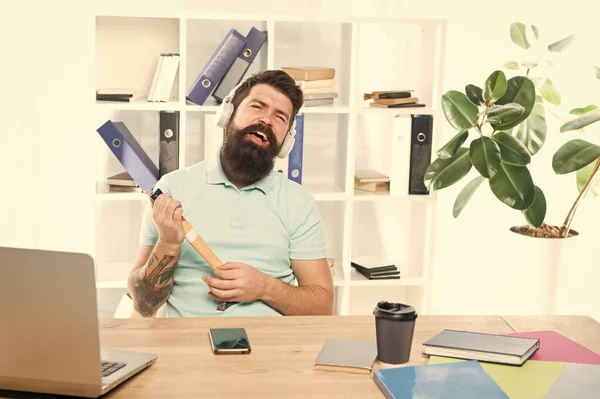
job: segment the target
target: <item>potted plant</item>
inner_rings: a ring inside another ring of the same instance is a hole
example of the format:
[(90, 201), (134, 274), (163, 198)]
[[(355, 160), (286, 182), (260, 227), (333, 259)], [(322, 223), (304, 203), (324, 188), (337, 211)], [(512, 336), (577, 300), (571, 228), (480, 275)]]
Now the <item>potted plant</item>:
[[(453, 216), (457, 218), (484, 180), (498, 200), (523, 215), (527, 225), (510, 227), (509, 250), (502, 254), (503, 272), (515, 276), (523, 275), (524, 269), (537, 280), (533, 284), (515, 279), (511, 290), (525, 292), (523, 298), (530, 300), (528, 312), (539, 312), (539, 305), (548, 313), (556, 313), (562, 288), (569, 287), (566, 292), (572, 297), (575, 287), (581, 287), (584, 273), (576, 273), (573, 267), (564, 267), (565, 262), (574, 259), (580, 245), (578, 240), (559, 240), (538, 238), (564, 238), (578, 236), (577, 232), (571, 229), (571, 222), (582, 199), (590, 193), (600, 194), (600, 147), (585, 140), (574, 139), (561, 146), (552, 157), (552, 167), (555, 173), (562, 174), (576, 172), (578, 194), (561, 227), (546, 224), (546, 198), (541, 188), (535, 184), (529, 169), (532, 159), (544, 146), (547, 134), (546, 111), (558, 116), (553, 107), (561, 105), (561, 97), (549, 75), (556, 57), (574, 41), (573, 35), (546, 45), (540, 39), (540, 31), (536, 26), (513, 23), (510, 29), (511, 40), (526, 52), (521, 62), (511, 61), (504, 64), (505, 72), (498, 69), (489, 75), (481, 88), (470, 83), (463, 91), (450, 90), (441, 97), (442, 109), (447, 120), (458, 132), (438, 150), (437, 157), (425, 172), (424, 181), (429, 190), (438, 190), (454, 185), (474, 169), (476, 176), (465, 184), (456, 197), (453, 208)], [(600, 120), (600, 110), (594, 105), (570, 110), (577, 118), (561, 125), (560, 132), (581, 129)], [(581, 290), (580, 301), (569, 299), (562, 311), (569, 306), (578, 311), (589, 305), (589, 290)], [(600, 67), (595, 71), (600, 80)], [(516, 75), (507, 79), (509, 71)]]
[[(558, 227), (544, 224), (546, 212), (546, 201), (542, 189), (535, 185), (528, 166), (534, 155), (544, 146), (546, 135), (546, 109), (548, 105), (560, 105), (561, 98), (547, 72), (554, 65), (553, 57), (567, 48), (575, 40), (573, 35), (546, 45), (540, 39), (540, 30), (535, 26), (517, 22), (510, 25), (511, 40), (525, 52), (521, 62), (511, 61), (504, 64), (506, 70), (516, 71), (515, 76), (508, 78), (503, 70), (496, 70), (487, 77), (482, 88), (473, 84), (466, 85), (464, 92), (453, 90), (446, 92), (441, 99), (442, 109), (447, 120), (458, 132), (438, 150), (437, 157), (429, 166), (424, 177), (425, 185), (431, 190), (438, 190), (454, 185), (466, 176), (473, 168), (478, 172), (476, 177), (466, 183), (456, 198), (453, 209), (453, 217), (458, 217), (481, 184), (485, 181), (497, 199), (504, 204), (522, 213), (527, 223), (525, 227), (512, 227), (513, 232), (538, 237), (558, 237)], [(563, 159), (569, 155), (564, 149), (559, 156)], [(470, 137), (469, 145), (465, 144)]]

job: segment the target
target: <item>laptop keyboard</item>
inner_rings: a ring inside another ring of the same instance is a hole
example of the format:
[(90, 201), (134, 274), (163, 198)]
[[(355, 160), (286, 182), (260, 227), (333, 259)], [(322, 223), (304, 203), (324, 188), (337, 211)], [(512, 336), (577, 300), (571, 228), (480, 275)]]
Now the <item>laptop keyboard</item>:
[(116, 371), (122, 368), (127, 364), (123, 363), (115, 362), (102, 361), (101, 364), (102, 377), (106, 377), (112, 374)]

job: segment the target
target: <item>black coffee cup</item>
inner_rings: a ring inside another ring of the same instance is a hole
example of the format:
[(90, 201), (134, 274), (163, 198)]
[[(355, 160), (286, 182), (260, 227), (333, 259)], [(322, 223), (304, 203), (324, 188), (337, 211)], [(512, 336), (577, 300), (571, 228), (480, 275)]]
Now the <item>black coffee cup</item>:
[(375, 315), (376, 329), (377, 359), (381, 362), (389, 364), (401, 364), (409, 361), (415, 324), (417, 316), (416, 310), (411, 306), (398, 303), (391, 303), (384, 301), (380, 301), (376, 306), (373, 313)]

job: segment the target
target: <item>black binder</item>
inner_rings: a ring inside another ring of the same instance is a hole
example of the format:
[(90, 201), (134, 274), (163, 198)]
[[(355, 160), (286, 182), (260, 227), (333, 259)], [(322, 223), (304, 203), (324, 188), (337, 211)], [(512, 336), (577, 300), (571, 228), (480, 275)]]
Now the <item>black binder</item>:
[(160, 111), (159, 114), (160, 121), (159, 122), (159, 177), (160, 177), (179, 168), (179, 139), (180, 135), (179, 128), (179, 111)]
[(430, 115), (412, 115), (411, 141), (410, 156), (409, 189), (409, 194), (424, 195), (430, 194), (424, 183), (424, 175), (431, 162), (433, 117)]

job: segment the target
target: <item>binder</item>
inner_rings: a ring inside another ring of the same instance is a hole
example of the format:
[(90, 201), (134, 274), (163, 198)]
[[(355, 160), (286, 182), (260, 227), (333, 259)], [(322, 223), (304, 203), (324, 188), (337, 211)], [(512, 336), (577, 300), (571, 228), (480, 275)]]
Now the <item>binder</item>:
[(212, 95), (220, 104), (235, 86), (239, 84), (257, 55), (267, 38), (267, 33), (252, 27), (247, 36), (245, 43), (223, 78), (218, 84)]
[(303, 156), (304, 121), (304, 114), (296, 114), (296, 132), (294, 145), (288, 156), (288, 178), (293, 181), (297, 182), (298, 184), (302, 184)]
[(180, 135), (179, 128), (179, 111), (159, 111), (159, 178), (166, 174), (178, 169), (179, 167), (179, 139)]
[(187, 100), (198, 105), (202, 105), (214, 90), (216, 86), (226, 73), (233, 63), (245, 44), (246, 38), (234, 29), (231, 29), (224, 38), (190, 88), (186, 96)]
[(429, 115), (412, 115), (411, 137), (410, 158), (409, 184), (408, 191), (409, 195), (427, 195), (430, 193), (424, 183), (424, 175), (431, 162), (432, 142), (433, 116)]
[(159, 178), (159, 170), (131, 133), (123, 122), (114, 122), (109, 120), (98, 128), (97, 131), (109, 148), (132, 178), (144, 191), (153, 189)]

